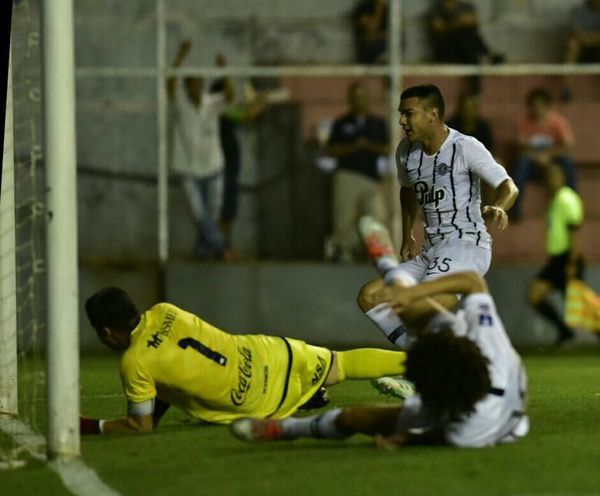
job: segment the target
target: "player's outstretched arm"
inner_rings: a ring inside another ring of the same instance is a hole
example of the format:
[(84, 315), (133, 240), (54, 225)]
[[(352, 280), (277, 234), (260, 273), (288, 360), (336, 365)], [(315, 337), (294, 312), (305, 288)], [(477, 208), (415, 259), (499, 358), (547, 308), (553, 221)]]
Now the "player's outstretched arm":
[(482, 292), (487, 293), (488, 289), (485, 280), (475, 272), (460, 272), (438, 278), (434, 280), (424, 282), (412, 287), (386, 286), (381, 289), (374, 297), (377, 303), (388, 303), (393, 307), (396, 312), (401, 313), (415, 303), (423, 299), (443, 294), (469, 294)]
[[(187, 57), (190, 51), (191, 47), (191, 41), (187, 40), (183, 40), (179, 45), (177, 54), (174, 61), (172, 65), (173, 68), (179, 68)], [(176, 85), (176, 77), (169, 77), (166, 82), (167, 90), (167, 94), (168, 98), (172, 101), (175, 97)]]
[(129, 414), (125, 419), (109, 420), (104, 423), (103, 430), (104, 433), (112, 433), (125, 432), (129, 433), (134, 432), (151, 432), (153, 429), (153, 419), (152, 415), (135, 415)]
[(394, 433), (389, 436), (377, 435), (375, 437), (375, 443), (376, 447), (388, 451), (394, 451), (399, 448), (409, 445), (441, 445), (446, 443), (441, 429), (433, 429), (431, 430), (426, 430), (421, 433), (400, 432)]
[(129, 414), (126, 418), (111, 420), (105, 420), (80, 417), (80, 433), (83, 435), (90, 434), (113, 433), (124, 433), (149, 432), (153, 430), (153, 419), (152, 415), (137, 415)]

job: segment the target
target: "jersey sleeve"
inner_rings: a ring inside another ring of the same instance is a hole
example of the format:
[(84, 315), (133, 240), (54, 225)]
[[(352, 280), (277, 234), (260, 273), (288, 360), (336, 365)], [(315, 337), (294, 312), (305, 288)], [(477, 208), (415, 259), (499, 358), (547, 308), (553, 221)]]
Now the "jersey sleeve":
[(463, 147), (465, 160), (468, 169), (472, 171), (492, 187), (496, 188), (509, 177), (507, 172), (504, 167), (497, 162), (481, 142), (474, 138), (470, 138), (463, 143)]
[(474, 331), (482, 328), (495, 326), (499, 322), (499, 318), (496, 307), (491, 295), (484, 293), (474, 293), (464, 297), (462, 303), (462, 307), (467, 325), (467, 335), (472, 335)]
[(124, 393), (129, 403), (140, 403), (148, 401), (156, 397), (156, 389), (154, 381), (150, 375), (143, 368), (140, 364), (133, 361), (129, 355), (124, 355), (121, 365), (121, 377)]
[(584, 215), (583, 209), (583, 205), (580, 199), (575, 195), (570, 196), (568, 200), (563, 202), (563, 207), (565, 215), (565, 219), (568, 225), (573, 226), (578, 226), (582, 224)]

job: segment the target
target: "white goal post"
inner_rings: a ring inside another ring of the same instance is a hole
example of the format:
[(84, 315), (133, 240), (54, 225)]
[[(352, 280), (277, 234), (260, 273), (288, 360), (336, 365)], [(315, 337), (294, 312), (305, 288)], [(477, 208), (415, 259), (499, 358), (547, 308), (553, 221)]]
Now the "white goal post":
[(49, 458), (69, 458), (78, 457), (80, 453), (79, 418), (79, 325), (77, 227), (76, 158), (73, 4), (71, 0), (43, 0), (42, 5), (43, 104), (44, 114), (44, 153), (46, 168), (47, 228), (47, 280), (48, 326), (47, 346), (48, 452)]

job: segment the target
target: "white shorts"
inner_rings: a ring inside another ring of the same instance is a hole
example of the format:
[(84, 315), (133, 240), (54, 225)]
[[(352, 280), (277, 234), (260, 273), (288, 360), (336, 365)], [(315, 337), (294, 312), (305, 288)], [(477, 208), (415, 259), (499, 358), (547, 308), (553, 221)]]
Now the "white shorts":
[(399, 267), (415, 278), (417, 282), (432, 280), (451, 273), (470, 271), (474, 271), (483, 277), (487, 272), (491, 263), (491, 250), (478, 246), (472, 240), (448, 239), (424, 249), (418, 256), (411, 260), (401, 263)]

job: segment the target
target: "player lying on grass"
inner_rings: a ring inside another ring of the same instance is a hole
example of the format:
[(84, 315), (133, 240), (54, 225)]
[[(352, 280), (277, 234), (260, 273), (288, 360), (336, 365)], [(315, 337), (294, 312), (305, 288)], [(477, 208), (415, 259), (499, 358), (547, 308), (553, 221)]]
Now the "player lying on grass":
[(408, 348), (405, 376), (413, 382), (417, 392), (406, 399), (401, 406), (337, 408), (317, 416), (279, 420), (269, 419), (244, 419), (234, 422), (231, 427), (232, 433), (241, 439), (251, 441), (284, 440), (306, 437), (337, 439), (360, 433), (379, 436), (379, 443), (387, 446), (400, 445), (412, 442), (436, 442), (465, 447), (481, 447), (510, 442), (526, 435), (529, 429), (529, 421), (525, 411), (526, 377), (520, 358), (512, 347), (483, 278), (471, 271), (449, 275), (411, 287), (382, 286), (371, 294), (373, 305), (385, 300), (401, 315), (416, 303), (438, 294), (459, 293), (465, 295), (455, 314), (441, 313), (433, 318), (424, 333)]
[(360, 349), (338, 352), (310, 345), (295, 339), (262, 335), (232, 335), (218, 329), (194, 315), (168, 303), (159, 303), (141, 315), (125, 291), (117, 288), (105, 288), (88, 299), (85, 306), (88, 317), (100, 340), (111, 349), (124, 351), (121, 363), (121, 377), (128, 404), (126, 418), (115, 420), (81, 419), (81, 433), (151, 431), (170, 404), (174, 405), (196, 419), (216, 423), (228, 423), (241, 417), (280, 418), (291, 415), (313, 398), (325, 386), (336, 384), (346, 379), (370, 379), (385, 375), (404, 373), (405, 352), (371, 349)]

